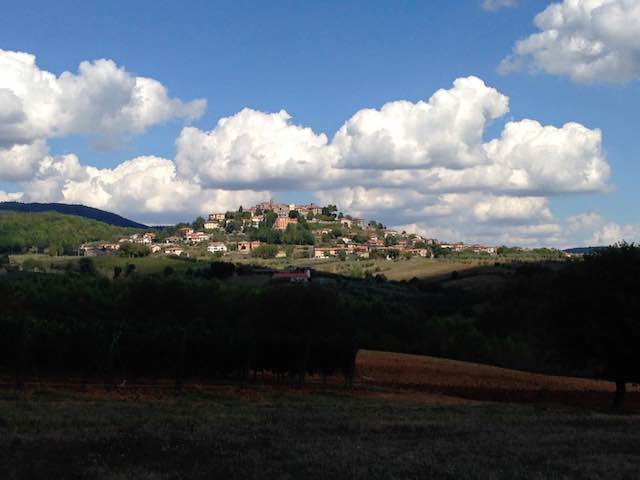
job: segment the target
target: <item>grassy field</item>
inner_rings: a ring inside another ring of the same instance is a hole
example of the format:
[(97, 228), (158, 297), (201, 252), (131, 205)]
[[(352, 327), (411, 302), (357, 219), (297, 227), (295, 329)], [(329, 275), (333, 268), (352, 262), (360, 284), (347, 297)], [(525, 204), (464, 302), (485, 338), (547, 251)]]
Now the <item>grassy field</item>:
[(355, 277), (362, 277), (367, 272), (372, 275), (383, 274), (390, 280), (409, 280), (414, 277), (421, 278), (429, 278), (447, 276), (456, 271), (464, 271), (490, 262), (479, 260), (457, 260), (414, 258), (407, 260), (399, 260), (395, 261), (382, 259), (370, 260), (351, 260), (341, 261), (337, 259), (290, 259), (286, 258), (267, 260), (259, 259), (243, 255), (238, 254), (225, 257), (224, 260), (266, 266), (272, 268), (284, 268), (288, 266), (302, 267), (307, 266), (320, 271)]
[(173, 401), (140, 401), (88, 400), (42, 392), (27, 401), (0, 400), (0, 477), (4, 479), (46, 478), (65, 479), (213, 479), (254, 478), (357, 479), (422, 478), (443, 479), (596, 479), (600, 478), (635, 479), (640, 469), (640, 418), (547, 407), (491, 404), (456, 406), (443, 406), (379, 401), (320, 392), (307, 395), (284, 392), (256, 396), (191, 394)]
[[(606, 382), (539, 375), (443, 359), (363, 350), (358, 357), (358, 375), (355, 389), (345, 390), (332, 381), (326, 386), (315, 382), (302, 389), (267, 384), (203, 386), (191, 385), (182, 397), (132, 386), (110, 394), (91, 388), (84, 393), (66, 389), (33, 389), (18, 397), (10, 389), (0, 390), (0, 479), (44, 478), (139, 479), (285, 478), (328, 479), (424, 479), (636, 479), (640, 470), (640, 415), (615, 415), (588, 408), (583, 400), (597, 394), (608, 401), (612, 387)], [(640, 392), (631, 392), (631, 404), (637, 406)], [(578, 397), (580, 408), (568, 407)], [(496, 403), (485, 397), (491, 391)]]
[[(114, 267), (118, 266), (125, 270), (128, 264), (132, 264), (136, 267), (135, 271), (144, 274), (162, 273), (166, 267), (170, 267), (177, 271), (184, 271), (199, 264), (194, 260), (182, 259), (160, 256), (150, 256), (139, 258), (134, 258), (115, 256), (103, 256), (101, 257), (90, 257), (97, 271), (102, 274), (109, 277), (113, 275)], [(36, 254), (27, 254), (23, 255), (14, 255), (10, 256), (11, 263), (18, 265), (22, 265), (26, 268), (30, 269), (35, 267), (42, 271), (59, 271), (63, 269), (66, 264), (78, 262), (81, 257), (73, 256), (60, 256), (54, 257), (46, 255)]]
[[(402, 281), (414, 278), (425, 279), (449, 279), (453, 272), (459, 272), (463, 277), (479, 267), (491, 267), (500, 258), (490, 259), (450, 259), (442, 258), (436, 259), (418, 258), (391, 260), (380, 259), (372, 260), (350, 260), (342, 261), (336, 258), (330, 259), (292, 259), (288, 258), (262, 259), (232, 252), (220, 258), (209, 254), (194, 255), (189, 260), (155, 255), (141, 258), (132, 258), (115, 256), (91, 257), (97, 270), (103, 275), (111, 276), (116, 265), (124, 269), (127, 264), (135, 264), (137, 272), (142, 274), (161, 273), (168, 265), (177, 271), (184, 271), (191, 267), (203, 266), (210, 262), (221, 261), (279, 269), (294, 267), (309, 267), (318, 271), (342, 275), (348, 277), (362, 278), (366, 275), (383, 275), (389, 280)], [(29, 269), (36, 267), (42, 271), (62, 270), (65, 264), (77, 262), (80, 257), (74, 256), (61, 256), (55, 257), (39, 254), (10, 255), (11, 262)], [(495, 283), (488, 270), (479, 281), (490, 284)], [(450, 283), (462, 285), (477, 283), (477, 279), (466, 279)], [(513, 260), (501, 260), (508, 264)]]

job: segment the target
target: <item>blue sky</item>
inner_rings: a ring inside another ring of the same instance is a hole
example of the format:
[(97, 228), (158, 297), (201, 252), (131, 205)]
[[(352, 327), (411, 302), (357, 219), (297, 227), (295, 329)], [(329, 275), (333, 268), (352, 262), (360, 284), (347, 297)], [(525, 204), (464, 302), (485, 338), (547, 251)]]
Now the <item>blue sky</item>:
[[(556, 223), (569, 217), (592, 212), (620, 225), (640, 225), (640, 216), (634, 206), (640, 199), (636, 184), (638, 176), (640, 84), (635, 78), (621, 82), (577, 81), (569, 75), (523, 69), (508, 74), (498, 73), (499, 64), (512, 50), (516, 42), (538, 31), (533, 18), (552, 2), (522, 0), (515, 6), (487, 12), (477, 0), (315, 2), (285, 1), (260, 2), (76, 1), (27, 1), (6, 4), (0, 20), (0, 49), (35, 54), (38, 68), (59, 75), (66, 70), (77, 74), (80, 62), (109, 58), (132, 75), (153, 78), (167, 87), (170, 96), (183, 100), (206, 99), (207, 107), (202, 115), (189, 123), (179, 117), (156, 123), (108, 148), (96, 147), (96, 136), (70, 131), (68, 135), (46, 138), (50, 155), (76, 154), (84, 165), (112, 169), (125, 160), (148, 154), (172, 160), (176, 155), (176, 140), (186, 123), (206, 132), (214, 128), (219, 118), (232, 116), (247, 106), (261, 112), (288, 111), (292, 124), (311, 128), (316, 134), (326, 133), (330, 140), (339, 128), (360, 109), (381, 108), (386, 102), (427, 100), (439, 89), (450, 88), (454, 79), (474, 75), (509, 98), (509, 112), (496, 118), (483, 133), (485, 141), (498, 137), (507, 121), (529, 119), (560, 128), (566, 122), (578, 122), (588, 129), (600, 129), (603, 134), (602, 146), (611, 171), (606, 194), (603, 190), (553, 194), (546, 197)], [(297, 188), (293, 181), (290, 188), (272, 193), (277, 199), (310, 200), (310, 188)], [(22, 192), (23, 181), (0, 180), (0, 191)], [(430, 223), (417, 218), (407, 222), (418, 225)], [(379, 213), (389, 221), (396, 213)]]

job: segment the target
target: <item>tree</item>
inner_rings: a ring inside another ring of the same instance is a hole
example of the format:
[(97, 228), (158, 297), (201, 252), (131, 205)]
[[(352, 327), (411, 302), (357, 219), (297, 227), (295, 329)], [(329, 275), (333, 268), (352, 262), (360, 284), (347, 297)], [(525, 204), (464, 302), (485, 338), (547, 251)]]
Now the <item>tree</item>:
[(136, 269), (136, 265), (131, 263), (129, 264), (127, 264), (125, 272), (125, 277), (128, 277), (134, 273)]
[(268, 245), (262, 245), (256, 248), (251, 251), (251, 256), (259, 258), (268, 259), (275, 258), (278, 252), (278, 248), (276, 245), (272, 245), (266, 244)]
[(273, 244), (278, 244), (282, 243), (282, 231), (273, 229), (264, 225), (260, 225), (259, 229), (253, 229), (249, 230), (249, 240), (258, 240), (262, 242)]
[(313, 235), (308, 228), (303, 228), (307, 225), (297, 224), (289, 224), (287, 228), (282, 235), (282, 239), (283, 243), (287, 244), (308, 245), (313, 245), (315, 240)]
[(344, 232), (342, 228), (338, 227), (336, 227), (331, 230), (331, 237), (334, 238), (338, 238), (344, 236)]
[(299, 212), (296, 210), (290, 210), (288, 214), (288, 217), (293, 219), (294, 218), (299, 218), (300, 216)]
[(192, 228), (195, 230), (200, 231), (204, 229), (205, 220), (202, 216), (198, 216), (194, 221), (192, 224)]
[(265, 226), (269, 228), (272, 228), (277, 218), (278, 217), (276, 213), (270, 210), (264, 213), (264, 219), (263, 221)]
[(353, 238), (353, 241), (356, 243), (365, 243), (369, 240), (368, 239), (367, 235), (363, 232), (357, 232)]
[(231, 220), (233, 221), (227, 221), (225, 228), (226, 233), (231, 234), (238, 232), (242, 230), (242, 223), (236, 220)]
[(90, 258), (83, 257), (78, 261), (79, 270), (81, 274), (90, 275), (95, 275), (97, 272), (93, 260)]
[(131, 257), (135, 258), (148, 256), (151, 252), (147, 246), (130, 242), (123, 242), (120, 247), (119, 252), (120, 256), (127, 257)]
[(322, 216), (335, 219), (336, 215), (337, 209), (336, 205), (329, 205), (322, 208)]
[(168, 277), (174, 274), (175, 272), (174, 268), (168, 265), (164, 268), (163, 273), (164, 277)]
[(617, 385), (613, 407), (622, 408), (627, 383), (640, 380), (640, 369), (638, 347), (640, 340), (640, 299), (638, 293), (640, 282), (640, 247), (633, 244), (622, 243), (586, 256), (583, 261), (572, 264), (558, 274), (553, 290), (555, 294), (550, 303), (552, 313), (550, 327), (553, 331), (559, 354), (573, 365), (589, 374), (613, 381)]

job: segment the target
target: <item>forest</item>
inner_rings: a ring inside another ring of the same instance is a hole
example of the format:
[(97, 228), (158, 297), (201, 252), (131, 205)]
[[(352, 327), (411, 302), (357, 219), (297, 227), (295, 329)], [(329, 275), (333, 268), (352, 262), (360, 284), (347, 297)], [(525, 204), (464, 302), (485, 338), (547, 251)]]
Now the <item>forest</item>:
[(231, 276), (251, 272), (221, 261), (179, 273), (170, 268), (159, 274), (142, 275), (124, 266), (112, 280), (97, 274), (90, 259), (83, 259), (75, 270), (57, 274), (24, 274), (0, 280), (0, 367), (15, 373), (18, 380), (22, 375), (68, 372), (87, 377), (102, 377), (108, 385), (118, 378), (154, 376), (175, 379), (178, 385), (190, 377), (244, 381), (266, 374), (274, 380), (302, 383), (306, 375), (343, 375), (347, 384), (351, 381), (358, 348), (421, 354), (486, 363), (537, 372), (578, 375), (611, 380), (618, 386), (617, 403), (622, 401), (626, 383), (639, 381), (637, 345), (640, 340), (640, 304), (636, 295), (640, 272), (640, 247), (622, 244), (565, 264), (523, 264), (515, 267), (509, 281), (500, 288), (472, 290), (419, 280), (392, 282), (380, 278), (356, 279), (332, 275), (326, 279), (316, 271), (309, 286), (269, 283), (260, 287), (227, 282)]

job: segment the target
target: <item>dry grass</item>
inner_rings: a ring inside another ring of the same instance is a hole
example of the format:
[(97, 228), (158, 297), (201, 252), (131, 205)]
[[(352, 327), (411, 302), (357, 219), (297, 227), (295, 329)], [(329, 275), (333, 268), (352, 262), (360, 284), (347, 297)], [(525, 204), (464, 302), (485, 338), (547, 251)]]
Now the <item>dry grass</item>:
[[(539, 375), (450, 360), (363, 350), (358, 357), (358, 386), (352, 391), (336, 386), (337, 378), (326, 387), (314, 383), (303, 389), (268, 385), (239, 386), (229, 385), (190, 387), (182, 397), (171, 396), (168, 382), (164, 391), (129, 388), (107, 395), (90, 388), (85, 394), (67, 390), (32, 390), (27, 397), (16, 398), (9, 390), (0, 396), (0, 479), (231, 479), (235, 478), (380, 479), (394, 478), (473, 479), (593, 479), (606, 478), (635, 479), (640, 468), (640, 417), (635, 415), (611, 415), (550, 404), (541, 392), (555, 392), (560, 403), (573, 395), (610, 394), (611, 386), (603, 382)], [(517, 394), (534, 404), (480, 402), (488, 391), (506, 401)]]
[(191, 394), (177, 400), (141, 401), (90, 400), (50, 395), (43, 391), (27, 402), (0, 401), (0, 479), (232, 479), (236, 478), (377, 479), (399, 478), (468, 479), (561, 479), (636, 478), (640, 467), (640, 418), (629, 416), (613, 416), (556, 408), (494, 404), (455, 406), (438, 406), (355, 398), (330, 392), (318, 392), (314, 395), (294, 395), (284, 392), (248, 399), (235, 395)]

